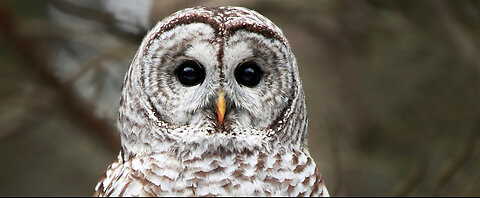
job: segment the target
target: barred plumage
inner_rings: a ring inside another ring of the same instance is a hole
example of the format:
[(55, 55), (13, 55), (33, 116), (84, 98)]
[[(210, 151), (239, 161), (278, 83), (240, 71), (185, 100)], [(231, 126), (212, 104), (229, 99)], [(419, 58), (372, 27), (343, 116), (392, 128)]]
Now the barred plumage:
[[(109, 167), (95, 189), (97, 196), (139, 195), (144, 196), (184, 195), (193, 196), (247, 195), (310, 196), (329, 195), (319, 172), (306, 149), (306, 137), (307, 123), (304, 96), (295, 58), (281, 30), (269, 20), (254, 11), (238, 7), (220, 7), (214, 8), (196, 7), (180, 11), (161, 21), (147, 34), (135, 57), (125, 78), (120, 105), (118, 125), (122, 142), (122, 149), (117, 160)], [(182, 83), (177, 73), (179, 66), (187, 64), (197, 64), (206, 74), (200, 83), (194, 85)], [(256, 76), (262, 79), (252, 84), (241, 84), (235, 71), (243, 64), (253, 64), (249, 74), (258, 70)]]

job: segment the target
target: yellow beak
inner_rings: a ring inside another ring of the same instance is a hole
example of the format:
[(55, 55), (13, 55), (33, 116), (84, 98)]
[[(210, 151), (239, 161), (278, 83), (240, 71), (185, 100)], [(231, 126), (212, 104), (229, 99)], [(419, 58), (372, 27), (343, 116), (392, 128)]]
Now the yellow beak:
[(219, 90), (217, 94), (218, 96), (216, 103), (216, 107), (215, 107), (218, 119), (220, 125), (223, 125), (224, 116), (226, 111), (226, 106), (225, 95), (223, 90)]

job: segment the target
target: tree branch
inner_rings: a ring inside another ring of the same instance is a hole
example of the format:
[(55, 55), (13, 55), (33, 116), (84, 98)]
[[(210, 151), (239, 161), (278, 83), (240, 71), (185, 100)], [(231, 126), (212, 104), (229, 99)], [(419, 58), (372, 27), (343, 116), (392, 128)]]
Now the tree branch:
[(397, 185), (394, 190), (393, 195), (395, 197), (404, 197), (409, 195), (412, 191), (421, 181), (424, 177), (427, 171), (428, 165), (428, 158), (424, 157), (420, 161), (417, 166), (412, 168), (412, 169), (404, 181)]
[(116, 131), (113, 127), (107, 120), (97, 117), (90, 106), (77, 95), (73, 90), (73, 88), (59, 81), (53, 74), (53, 73), (48, 66), (44, 55), (39, 53), (32, 45), (33, 41), (27, 39), (23, 36), (15, 29), (16, 25), (15, 17), (11, 12), (9, 8), (3, 5), (0, 5), (0, 33), (4, 38), (16, 52), (18, 55), (19, 60), (24, 61), (24, 66), (32, 70), (38, 74), (42, 82), (46, 85), (57, 91), (62, 104), (73, 120), (77, 120), (90, 130), (83, 130), (89, 132), (89, 135), (95, 137), (112, 152), (118, 152), (120, 148), (119, 140)]
[(140, 43), (147, 31), (147, 29), (137, 34), (123, 31), (123, 30), (118, 28), (115, 24), (117, 21), (112, 15), (108, 13), (102, 12), (98, 10), (86, 7), (84, 7), (69, 3), (65, 1), (57, 0), (53, 0), (52, 5), (59, 10), (69, 14), (75, 16), (100, 23), (105, 27), (108, 32), (121, 38), (136, 43)]
[(433, 186), (431, 193), (432, 196), (437, 196), (444, 187), (450, 180), (460, 169), (472, 155), (479, 141), (480, 133), (480, 116), (477, 116), (475, 127), (473, 127), (472, 132), (467, 138), (465, 142), (461, 147), (456, 155), (452, 158), (450, 162), (445, 165), (439, 175), (435, 181), (436, 181)]

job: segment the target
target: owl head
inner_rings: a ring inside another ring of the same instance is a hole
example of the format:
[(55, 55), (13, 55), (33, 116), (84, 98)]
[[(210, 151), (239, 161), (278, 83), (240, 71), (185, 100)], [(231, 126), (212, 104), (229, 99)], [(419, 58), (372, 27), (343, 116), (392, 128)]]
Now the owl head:
[(205, 151), (243, 152), (250, 149), (264, 149), (298, 147), (305, 145), (306, 125), (306, 117), (304, 97), (295, 58), (281, 30), (269, 20), (256, 12), (240, 7), (218, 7), (214, 8), (196, 7), (179, 11), (159, 22), (145, 37), (126, 75), (123, 86), (119, 112), (118, 128), (120, 132), (124, 152), (131, 154), (172, 151), (179, 153), (194, 149)]

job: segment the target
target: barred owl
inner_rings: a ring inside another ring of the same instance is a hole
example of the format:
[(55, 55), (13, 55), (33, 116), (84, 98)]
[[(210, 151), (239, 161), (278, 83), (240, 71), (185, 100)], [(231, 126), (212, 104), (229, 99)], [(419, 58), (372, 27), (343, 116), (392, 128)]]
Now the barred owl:
[(196, 7), (179, 11), (161, 21), (147, 34), (138, 50), (124, 79), (117, 126), (121, 137), (122, 148), (118, 157), (108, 168), (95, 189), (95, 196), (240, 196), (329, 196), (320, 173), (306, 147), (307, 120), (304, 95), (295, 58), (288, 43), (281, 30), (268, 19), (254, 11), (239, 7), (220, 7), (214, 8)]

